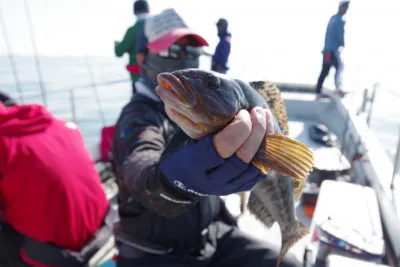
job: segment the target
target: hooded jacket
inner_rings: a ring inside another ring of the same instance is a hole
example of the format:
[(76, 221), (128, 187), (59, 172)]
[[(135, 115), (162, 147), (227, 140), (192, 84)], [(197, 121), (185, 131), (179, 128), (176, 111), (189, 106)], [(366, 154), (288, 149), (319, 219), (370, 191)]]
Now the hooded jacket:
[(94, 234), (102, 224), (108, 209), (108, 202), (93, 161), (84, 144), (83, 139), (76, 125), (53, 117), (43, 106), (34, 104), (18, 105), (7, 108), (0, 102), (0, 211), (5, 221), (20, 233), (41, 242), (48, 242), (64, 248), (76, 251), (80, 249)]
[(217, 69), (217, 65), (220, 65), (224, 70), (228, 70), (229, 69), (227, 65), (231, 49), (231, 32), (230, 34), (227, 30), (223, 30), (218, 33), (218, 36), (220, 39), (216, 47), (214, 54), (212, 58), (212, 70), (216, 70)]

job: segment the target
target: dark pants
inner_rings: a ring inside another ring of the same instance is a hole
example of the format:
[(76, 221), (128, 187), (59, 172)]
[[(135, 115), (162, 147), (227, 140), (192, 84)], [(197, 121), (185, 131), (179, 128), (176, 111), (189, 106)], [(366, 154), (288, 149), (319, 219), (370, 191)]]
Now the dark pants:
[(71, 252), (70, 250), (57, 247), (50, 243), (42, 243), (32, 239), (19, 233), (13, 228), (4, 222), (0, 224), (0, 267), (28, 267), (32, 265), (23, 262), (20, 253), (20, 249), (23, 248), (27, 257), (36, 262), (44, 263), (42, 265), (53, 266), (83, 267), (87, 265), (88, 260), (92, 257), (111, 236), (112, 231), (108, 224), (100, 228), (96, 233), (94, 238), (90, 240), (82, 249), (80, 252)]
[(330, 70), (333, 65), (334, 67), (336, 72), (335, 77), (335, 85), (337, 90), (340, 89), (341, 83), (341, 73), (343, 68), (343, 64), (339, 54), (334, 52), (327, 52), (323, 54), (323, 60), (322, 69), (319, 77), (318, 80), (316, 88), (316, 93), (321, 93), (321, 91), (324, 81), (329, 73)]
[[(158, 255), (146, 253), (135, 249), (125, 247), (120, 249), (120, 253), (117, 264), (118, 267), (129, 267), (133, 266), (138, 267), (152, 266), (156, 267), (211, 267), (215, 266), (222, 267), (228, 267), (232, 266), (239, 267), (267, 267), (271, 266), (275, 267), (280, 248), (254, 238), (244, 233), (237, 228), (219, 222), (215, 224), (214, 231), (210, 230), (210, 236), (204, 250), (200, 255), (180, 255), (172, 253), (167, 255)], [(281, 262), (280, 267), (298, 266), (302, 266), (289, 252)]]
[(28, 267), (31, 266), (23, 262), (20, 256), (19, 250), (22, 245), (23, 237), (11, 227), (7, 225), (0, 222), (0, 267)]

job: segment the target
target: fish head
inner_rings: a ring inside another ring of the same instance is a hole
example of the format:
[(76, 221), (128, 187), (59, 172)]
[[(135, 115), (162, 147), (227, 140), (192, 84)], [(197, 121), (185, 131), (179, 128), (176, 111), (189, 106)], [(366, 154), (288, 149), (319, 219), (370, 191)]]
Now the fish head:
[(163, 102), (165, 110), (170, 119), (176, 123), (185, 133), (193, 139), (200, 139), (209, 134), (217, 132), (229, 124), (238, 112), (243, 106), (244, 95), (241, 87), (239, 83), (233, 79), (229, 78), (225, 75), (211, 71), (207, 71), (198, 69), (185, 69), (167, 73), (166, 72), (158, 74), (158, 85), (156, 89), (157, 94)]

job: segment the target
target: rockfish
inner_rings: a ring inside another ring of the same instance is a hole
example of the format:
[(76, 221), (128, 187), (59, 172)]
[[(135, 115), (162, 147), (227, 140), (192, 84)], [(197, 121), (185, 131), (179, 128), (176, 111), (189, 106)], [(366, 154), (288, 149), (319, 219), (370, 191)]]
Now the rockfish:
[[(288, 131), (286, 110), (283, 101), (280, 97), (280, 93), (275, 86), (266, 87), (264, 91), (256, 90), (257, 83), (250, 84), (238, 79), (231, 79), (226, 76), (215, 72), (196, 69), (186, 69), (158, 75), (158, 85), (156, 92), (164, 103), (166, 112), (170, 119), (176, 123), (190, 138), (197, 140), (209, 134), (214, 134), (220, 131), (232, 121), (237, 113), (242, 109), (250, 110), (257, 106), (271, 110), (274, 118), (274, 134), (266, 134), (265, 137), (251, 163), (258, 168), (265, 174), (269, 173), (268, 178), (259, 182), (252, 188), (248, 204), (249, 211), (266, 226), (270, 228), (274, 222), (278, 222), (282, 236), (281, 252), (277, 261), (277, 267), (288, 250), (294, 243), (308, 233), (308, 228), (295, 218), (295, 205), (294, 201), (300, 197), (305, 181), (313, 167), (314, 162), (313, 153), (303, 144), (286, 136)], [(278, 102), (278, 107), (269, 108)], [(282, 127), (286, 133), (282, 133)], [(279, 114), (279, 110), (284, 112)]]

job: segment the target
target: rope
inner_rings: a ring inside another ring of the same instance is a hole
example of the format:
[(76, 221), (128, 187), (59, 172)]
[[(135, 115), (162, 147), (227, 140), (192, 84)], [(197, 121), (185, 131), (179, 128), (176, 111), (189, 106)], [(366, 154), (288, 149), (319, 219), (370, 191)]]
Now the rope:
[(9, 42), (8, 34), (6, 28), (3, 18), (3, 15), (1, 5), (0, 7), (0, 23), (2, 30), (6, 47), (7, 53), (10, 63), (12, 71), (15, 81), (16, 89), (18, 94), (18, 98), (19, 102), (23, 102), (23, 95), (21, 85), (21, 83), (19, 79), (15, 61), (11, 50), (11, 46)]
[(32, 22), (31, 16), (28, 5), (27, 0), (24, 1), (25, 7), (29, 29), (30, 34), (31, 38), (31, 43), (33, 48), (37, 74), (39, 81), (39, 86), (40, 86), (43, 103), (46, 107), (47, 105), (47, 101), (46, 92), (44, 87), (43, 76), (42, 76), (40, 63), (37, 50), (35, 37)]

